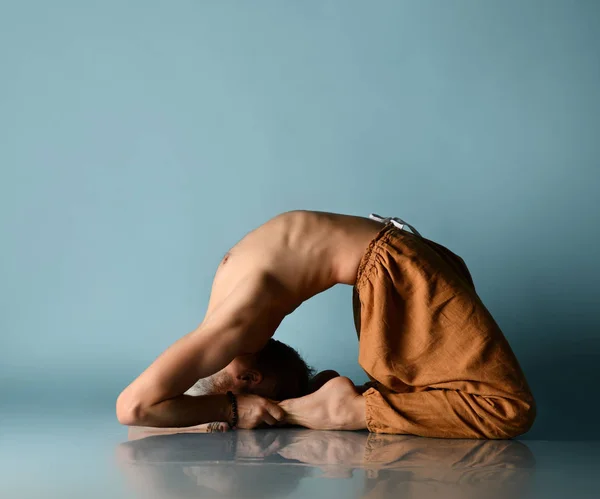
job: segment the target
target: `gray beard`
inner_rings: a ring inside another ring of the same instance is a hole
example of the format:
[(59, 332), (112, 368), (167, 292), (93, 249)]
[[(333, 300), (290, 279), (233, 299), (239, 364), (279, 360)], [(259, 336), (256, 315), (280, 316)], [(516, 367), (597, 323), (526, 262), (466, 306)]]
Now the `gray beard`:
[(220, 393), (225, 393), (232, 387), (232, 379), (229, 374), (223, 371), (220, 371), (208, 377), (199, 379), (196, 383), (185, 392), (185, 395), (196, 396), (208, 395)]

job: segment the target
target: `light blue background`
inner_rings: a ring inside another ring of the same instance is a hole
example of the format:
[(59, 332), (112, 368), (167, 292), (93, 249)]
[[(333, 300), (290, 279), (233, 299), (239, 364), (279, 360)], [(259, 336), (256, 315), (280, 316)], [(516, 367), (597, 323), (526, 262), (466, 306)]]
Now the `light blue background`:
[[(424, 234), (463, 256), (473, 273), (479, 293), (506, 333), (531, 383), (539, 405), (539, 416), (530, 438), (588, 438), (598, 434), (600, 367), (599, 264), (600, 120), (600, 3), (593, 1), (267, 1), (4, 2), (0, 3), (0, 394), (2, 409), (13, 414), (112, 414), (115, 395), (172, 342), (195, 327), (203, 316), (215, 267), (227, 249), (249, 231), (277, 213), (297, 208), (367, 215), (370, 211), (407, 218)], [(297, 347), (316, 368), (334, 368), (360, 381), (349, 287), (339, 287), (309, 301), (284, 322), (277, 337)]]

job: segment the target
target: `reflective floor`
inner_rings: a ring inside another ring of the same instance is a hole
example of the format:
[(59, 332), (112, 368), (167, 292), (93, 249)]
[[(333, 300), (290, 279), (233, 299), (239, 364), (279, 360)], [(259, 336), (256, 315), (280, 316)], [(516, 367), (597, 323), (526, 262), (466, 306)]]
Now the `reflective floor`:
[(448, 440), (349, 432), (320, 432), (298, 429), (243, 431), (212, 434), (156, 434), (137, 430), (129, 432), (110, 420), (86, 421), (85, 425), (62, 420), (41, 424), (39, 418), (3, 422), (0, 432), (0, 498), (52, 497), (215, 498), (337, 498), (511, 498), (600, 498), (600, 442), (500, 441)]

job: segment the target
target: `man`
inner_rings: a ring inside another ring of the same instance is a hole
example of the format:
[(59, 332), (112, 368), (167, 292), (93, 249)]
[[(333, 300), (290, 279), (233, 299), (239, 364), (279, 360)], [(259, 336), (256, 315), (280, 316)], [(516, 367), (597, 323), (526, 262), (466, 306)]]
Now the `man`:
[[(371, 215), (372, 219), (319, 212), (297, 211), (281, 214), (248, 234), (226, 254), (216, 273), (206, 315), (199, 327), (173, 344), (117, 398), (117, 417), (122, 424), (163, 427), (188, 427), (210, 422), (226, 422), (240, 428), (289, 423), (315, 429), (354, 430), (452, 438), (512, 438), (529, 430), (535, 417), (535, 402), (519, 365), (502, 332), (476, 294), (471, 277), (462, 259), (442, 246), (427, 239), (400, 220)], [(305, 397), (308, 372), (294, 352), (270, 339), (283, 319), (307, 299), (339, 283), (353, 285), (355, 321), (359, 338), (359, 362), (372, 381), (361, 391), (347, 378), (336, 376)], [(290, 366), (289, 379), (278, 380), (285, 368), (261, 369), (261, 353), (266, 347), (267, 353), (276, 349)], [(294, 398), (277, 403), (294, 392)]]

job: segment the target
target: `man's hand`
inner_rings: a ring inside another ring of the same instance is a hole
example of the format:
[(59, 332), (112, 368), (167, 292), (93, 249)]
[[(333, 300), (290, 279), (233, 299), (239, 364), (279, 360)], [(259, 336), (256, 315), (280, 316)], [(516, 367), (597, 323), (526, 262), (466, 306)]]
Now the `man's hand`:
[(255, 395), (237, 395), (238, 417), (238, 421), (237, 428), (244, 429), (252, 429), (265, 424), (271, 426), (275, 425), (279, 422), (284, 420), (285, 416), (285, 411), (275, 403), (259, 396)]

